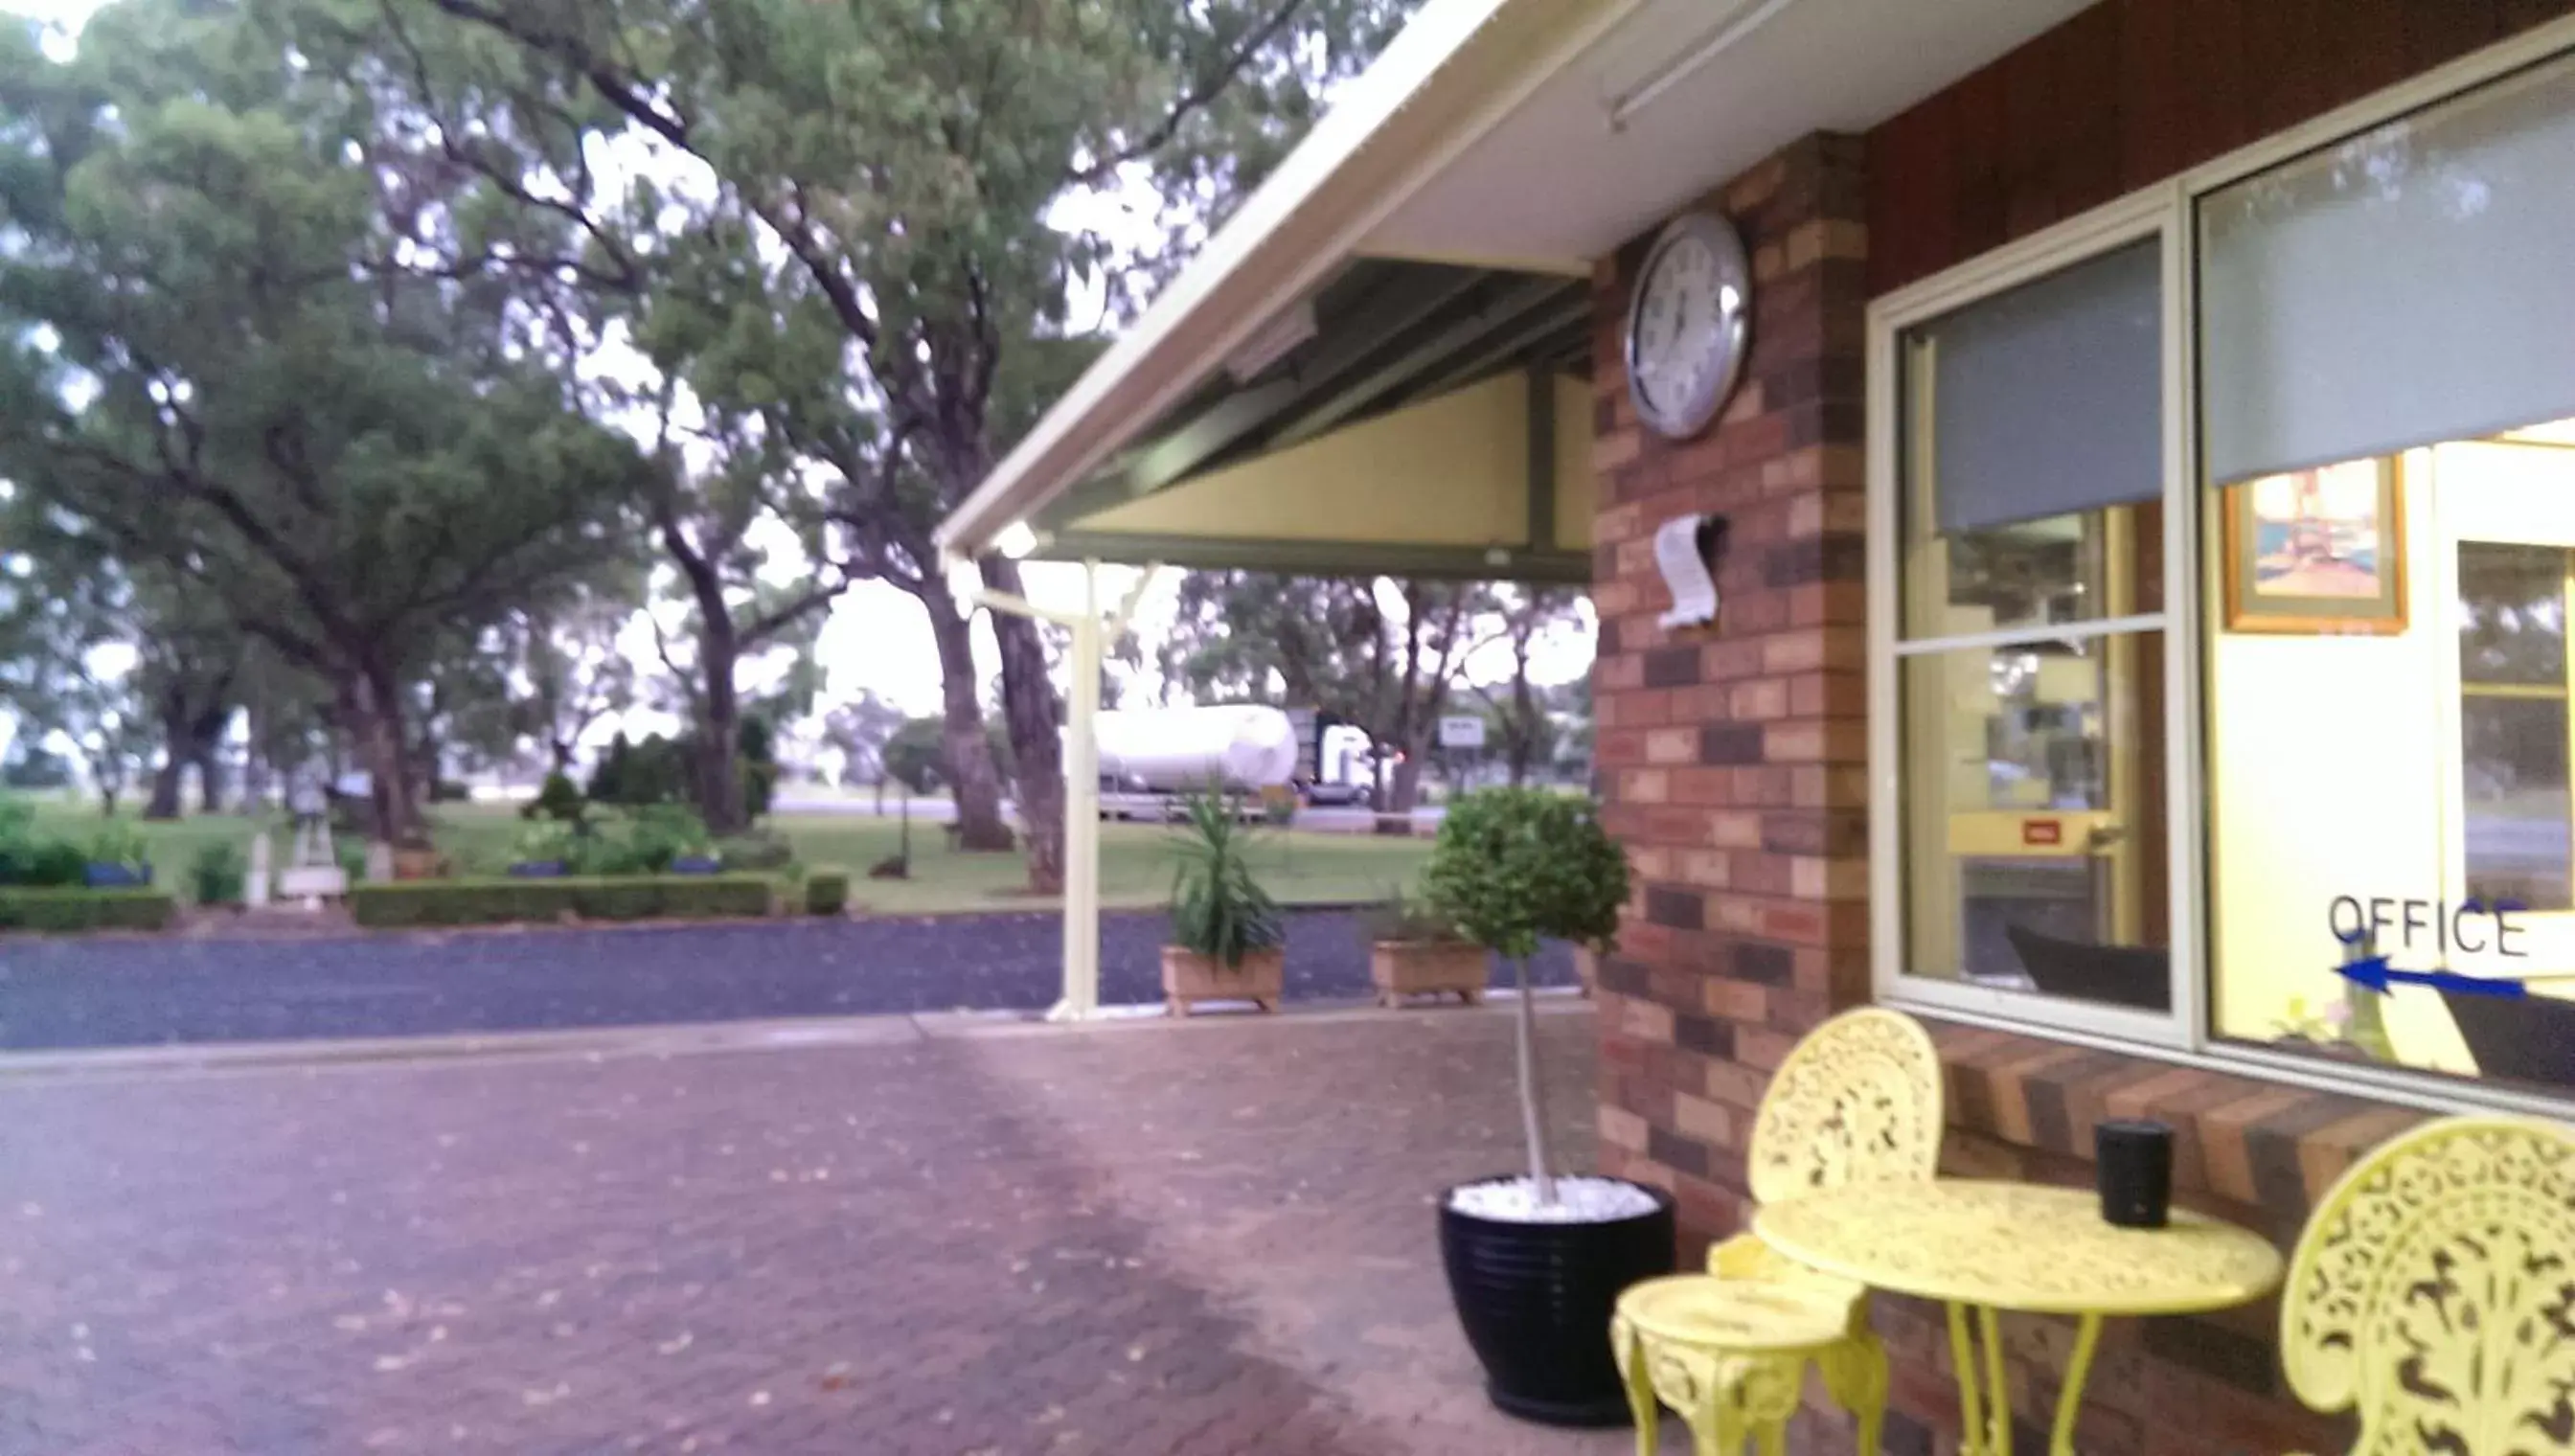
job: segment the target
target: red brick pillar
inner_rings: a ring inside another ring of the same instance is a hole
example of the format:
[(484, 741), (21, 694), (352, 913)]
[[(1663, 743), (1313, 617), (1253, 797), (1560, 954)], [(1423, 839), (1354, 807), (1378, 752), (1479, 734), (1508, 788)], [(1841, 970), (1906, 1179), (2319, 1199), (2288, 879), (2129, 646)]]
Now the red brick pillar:
[[(1770, 1070), (1797, 1036), (1834, 1010), (1866, 1000), (1863, 355), (1866, 238), (1859, 139), (1814, 135), (1751, 169), (1704, 202), (1733, 219), (1753, 260), (1754, 312), (1744, 382), (1716, 424), (1692, 441), (1666, 441), (1637, 423), (1622, 366), (1622, 331), (1632, 277), (1651, 235), (1635, 239), (1595, 272), (1597, 717), (1597, 755), (1609, 829), (1628, 847), (1636, 888), (1600, 981), (1602, 1170), (1666, 1186), (1676, 1193), (1688, 1251), (1738, 1227), (1749, 1116)], [(1664, 520), (1691, 511), (1728, 517), (1728, 549), (1719, 567), (1720, 617), (1712, 629), (1665, 631), (1655, 621), (1670, 601), (1652, 563), (1651, 535)]]

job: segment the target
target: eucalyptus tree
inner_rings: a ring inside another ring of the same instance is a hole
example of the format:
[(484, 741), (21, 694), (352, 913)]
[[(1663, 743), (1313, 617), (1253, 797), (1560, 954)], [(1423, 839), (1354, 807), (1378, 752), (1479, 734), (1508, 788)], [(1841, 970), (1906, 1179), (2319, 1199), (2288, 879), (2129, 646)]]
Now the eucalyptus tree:
[[(120, 556), (181, 578), (288, 663), (330, 684), (334, 712), (370, 772), (379, 833), (411, 841), (424, 835), (407, 723), (412, 689), (441, 638), (469, 634), (616, 548), (617, 518), (651, 473), (634, 442), (580, 413), (555, 328), (517, 292), (486, 278), (433, 276), (413, 268), (397, 219), (420, 181), (372, 158), (366, 118), (293, 47), (234, 8), (175, 0), (121, 0), (94, 14), (72, 58), (49, 59), (27, 23), (0, 29), (0, 472), (106, 535)], [(456, 185), (437, 203), (463, 226), (483, 199)]]
[[(830, 482), (835, 569), (888, 582), (918, 600), (940, 654), (946, 757), (966, 844), (1006, 841), (997, 771), (985, 743), (971, 640), (930, 533), (1099, 348), (1098, 335), (1284, 155), (1332, 85), (1363, 66), (1412, 8), (1411, 0), (268, 0), (297, 19), (300, 53), (374, 91), (400, 90), (370, 145), (421, 173), (472, 171), (518, 211), (506, 246), (473, 229), (433, 228), (420, 245), (449, 276), (505, 277), (524, 289), (641, 304), (628, 338), (680, 372), (701, 402), (750, 420)], [(1037, 624), (1003, 616), (993, 621), (1033, 882), (1061, 880), (1060, 711)], [(1155, 237), (1130, 251), (1061, 220), (1071, 198), (1145, 198)], [(987, 588), (1019, 591), (1018, 568), (998, 558), (976, 564)], [(580, 318), (584, 305), (565, 300), (549, 312)]]

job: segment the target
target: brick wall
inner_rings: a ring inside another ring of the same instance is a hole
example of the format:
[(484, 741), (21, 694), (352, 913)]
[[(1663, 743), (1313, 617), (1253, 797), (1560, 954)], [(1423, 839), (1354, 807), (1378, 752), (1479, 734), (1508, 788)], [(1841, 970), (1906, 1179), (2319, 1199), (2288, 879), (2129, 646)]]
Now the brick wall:
[[(1636, 886), (1615, 953), (1601, 965), (1601, 1131), (1608, 1170), (1672, 1189), (1692, 1246), (1739, 1225), (1745, 1134), (1765, 1077), (1795, 1038), (1835, 1008), (1866, 998), (1862, 324), (1865, 294), (1864, 196), (1857, 139), (1816, 136), (1764, 162), (1706, 201), (1733, 219), (1752, 258), (1755, 305), (1744, 382), (1716, 424), (1693, 441), (1667, 442), (1637, 423), (1619, 359), (1628, 286), (1650, 238), (1640, 238), (1596, 270), (1595, 603), (1601, 624), (1594, 684), (1606, 825), (1628, 845)], [(1718, 512), (1730, 521), (1714, 630), (1664, 632), (1655, 620), (1671, 604), (1650, 559), (1653, 530), (1686, 512)]]
[[(1633, 272), (1650, 237), (1635, 240), (1595, 271), (1597, 747), (1608, 826), (1627, 844), (1637, 886), (1599, 980), (1601, 1168), (1673, 1190), (1681, 1210), (1685, 1262), (1744, 1223), (1743, 1141), (1769, 1072), (1795, 1038), (1833, 1010), (1867, 1000), (1862, 386), (1867, 256), (1861, 147), (1854, 139), (1816, 136), (1787, 149), (1706, 199), (1735, 220), (1755, 261), (1756, 309), (1746, 383), (1715, 426), (1692, 442), (1665, 442), (1638, 427), (1625, 393), (1618, 343)], [(2178, 1199), (2292, 1244), (2311, 1203), (2354, 1156), (2420, 1115), (2381, 1104), (2011, 1033), (1936, 1026), (1948, 1079), (1947, 1172), (2088, 1184), (2091, 1126), (2104, 1116), (2154, 1115), (2176, 1123)], [(2272, 1301), (2207, 1317), (2112, 1322), (2077, 1436), (2085, 1456), (2231, 1456), (2348, 1449), (2348, 1427), (2304, 1412), (2280, 1385)], [(1875, 1318), (1895, 1357), (1889, 1456), (1946, 1456), (1956, 1450), (1957, 1398), (1940, 1311), (1916, 1300), (1880, 1299)], [(1651, 563), (1651, 532), (1676, 513), (1724, 513), (1732, 523), (1714, 630), (1667, 633), (1654, 620), (1669, 602)], [(2020, 1443), (2041, 1451), (2070, 1343), (2069, 1321), (2005, 1315), (2003, 1322)], [(1820, 1407), (1802, 1416), (1794, 1450), (1848, 1451), (1847, 1422)]]

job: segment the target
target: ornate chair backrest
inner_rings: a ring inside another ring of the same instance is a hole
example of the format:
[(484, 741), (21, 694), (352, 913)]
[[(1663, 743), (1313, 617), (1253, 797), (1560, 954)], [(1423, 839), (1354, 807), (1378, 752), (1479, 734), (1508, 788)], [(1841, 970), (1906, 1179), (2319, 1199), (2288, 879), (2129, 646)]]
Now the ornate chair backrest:
[(1822, 1024), (1797, 1043), (1775, 1073), (1757, 1111), (1749, 1146), (1748, 1183), (1755, 1201), (1769, 1203), (1856, 1181), (1927, 1179), (1935, 1174), (1943, 1128), (1942, 1076), (1935, 1047), (1920, 1023), (1899, 1012), (1870, 1006), (1847, 1012)]
[(2357, 1407), (2361, 1434), (2353, 1455), (2538, 1456), (2575, 1450), (2575, 1128), (2535, 1119), (2463, 1116), (2426, 1123), (2382, 1145), (2345, 1173), (2307, 1222), (2294, 1255), (2282, 1299), (2281, 1350), (2291, 1386), (2310, 1407), (2332, 1414)]

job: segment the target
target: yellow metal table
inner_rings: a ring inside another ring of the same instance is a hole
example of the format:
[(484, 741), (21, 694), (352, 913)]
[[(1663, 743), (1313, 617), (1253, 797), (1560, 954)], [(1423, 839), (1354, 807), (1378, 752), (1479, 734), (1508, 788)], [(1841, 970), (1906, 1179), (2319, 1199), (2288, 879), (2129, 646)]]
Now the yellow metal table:
[(1854, 1184), (1757, 1209), (1752, 1228), (1773, 1250), (1803, 1263), (1877, 1288), (1945, 1302), (1960, 1393), (1965, 1456), (2010, 1456), (2011, 1422), (1997, 1311), (2075, 1315), (2078, 1329), (2049, 1444), (2052, 1456), (2072, 1456), (2072, 1433), (2104, 1317), (2193, 1313), (2250, 1302), (2274, 1289), (2282, 1276), (2282, 1256), (2250, 1230), (2175, 1208), (2165, 1229), (2122, 1228), (2102, 1221), (2094, 1191), (2010, 1182), (1944, 1179), (1929, 1183)]

